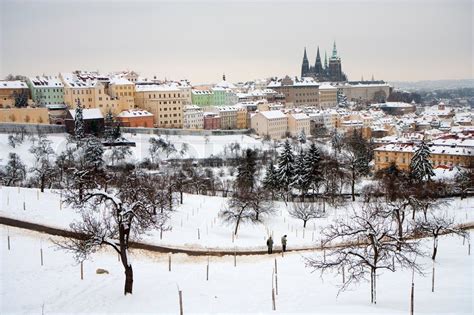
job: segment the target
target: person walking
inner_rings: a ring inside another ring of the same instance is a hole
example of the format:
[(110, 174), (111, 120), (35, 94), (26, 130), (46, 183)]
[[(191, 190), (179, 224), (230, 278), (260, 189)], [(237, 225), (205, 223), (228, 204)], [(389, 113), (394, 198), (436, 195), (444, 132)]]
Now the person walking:
[(270, 238), (268, 238), (266, 243), (268, 248), (268, 254), (272, 254), (273, 244), (273, 240), (271, 236), (268, 237)]
[(287, 235), (285, 235), (281, 238), (282, 250), (284, 252), (286, 252), (287, 239)]

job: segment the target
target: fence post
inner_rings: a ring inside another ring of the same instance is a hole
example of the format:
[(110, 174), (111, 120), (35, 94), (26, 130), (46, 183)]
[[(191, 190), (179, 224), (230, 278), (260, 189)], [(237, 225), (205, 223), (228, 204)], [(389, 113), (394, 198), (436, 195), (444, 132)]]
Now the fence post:
[(183, 315), (183, 306), (182, 295), (182, 291), (180, 290), (178, 291), (179, 295), (179, 303), (180, 311), (180, 315)]
[(171, 272), (171, 253), (169, 253), (168, 262), (169, 268), (169, 272)]
[(83, 280), (83, 261), (81, 261), (80, 266), (80, 272), (81, 280)]

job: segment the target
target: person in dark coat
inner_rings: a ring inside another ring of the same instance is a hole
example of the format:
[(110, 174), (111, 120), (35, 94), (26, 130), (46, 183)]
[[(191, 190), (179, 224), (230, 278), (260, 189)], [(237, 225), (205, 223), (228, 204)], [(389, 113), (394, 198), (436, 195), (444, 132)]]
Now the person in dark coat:
[(268, 248), (268, 254), (272, 254), (273, 244), (273, 240), (271, 236), (268, 237), (270, 238), (268, 238), (266, 243)]
[(287, 239), (287, 235), (285, 235), (281, 238), (282, 250), (284, 252), (286, 252)]

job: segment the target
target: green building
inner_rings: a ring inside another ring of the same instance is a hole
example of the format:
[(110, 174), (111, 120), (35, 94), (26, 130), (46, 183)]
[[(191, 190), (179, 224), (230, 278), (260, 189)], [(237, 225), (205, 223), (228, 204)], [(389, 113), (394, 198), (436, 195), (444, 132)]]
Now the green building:
[(62, 82), (59, 77), (45, 76), (28, 77), (27, 84), (30, 89), (33, 102), (38, 106), (44, 106), (54, 104), (64, 104), (64, 86)]

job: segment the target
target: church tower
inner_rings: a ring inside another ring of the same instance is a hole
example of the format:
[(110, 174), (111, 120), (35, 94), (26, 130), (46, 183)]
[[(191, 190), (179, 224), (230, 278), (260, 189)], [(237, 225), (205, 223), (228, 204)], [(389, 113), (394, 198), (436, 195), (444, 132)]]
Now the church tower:
[(335, 43), (334, 41), (332, 54), (329, 60), (329, 77), (330, 81), (344, 81), (344, 77), (342, 71), (341, 59), (337, 54), (336, 41)]
[(309, 62), (307, 57), (306, 48), (304, 48), (304, 53), (302, 65), (301, 70), (301, 77), (305, 77), (309, 71)]
[(317, 54), (314, 69), (315, 67), (315, 72), (317, 76), (318, 76), (322, 75), (323, 71), (323, 68), (320, 55), (319, 46), (317, 48)]

